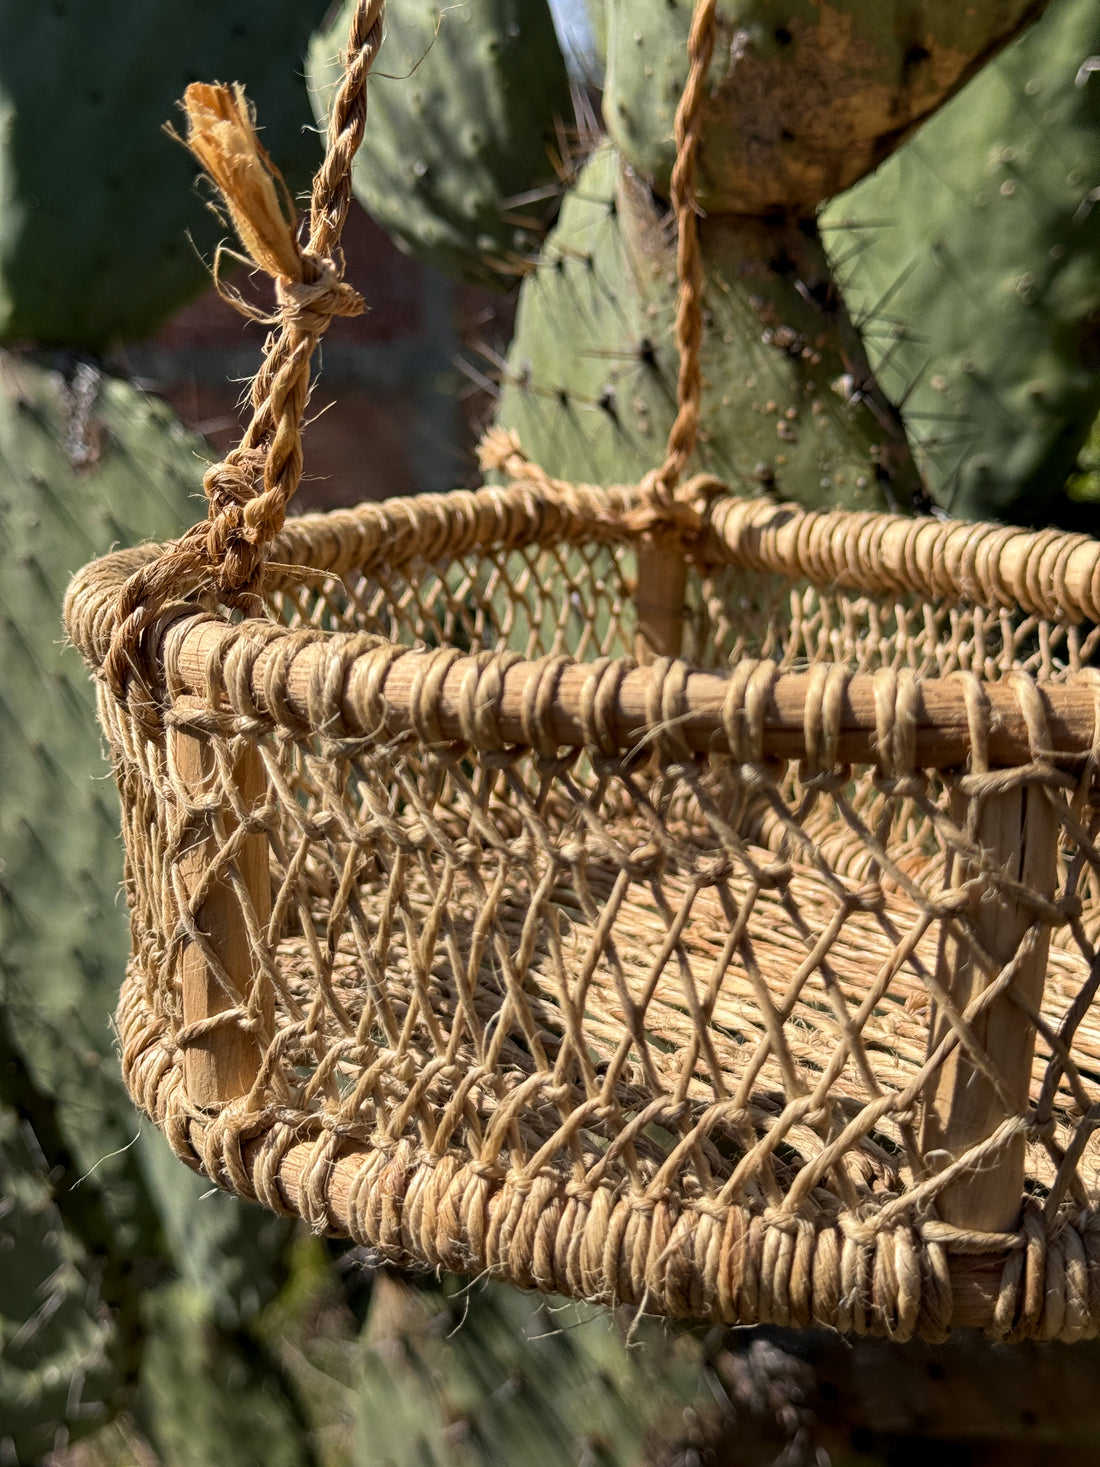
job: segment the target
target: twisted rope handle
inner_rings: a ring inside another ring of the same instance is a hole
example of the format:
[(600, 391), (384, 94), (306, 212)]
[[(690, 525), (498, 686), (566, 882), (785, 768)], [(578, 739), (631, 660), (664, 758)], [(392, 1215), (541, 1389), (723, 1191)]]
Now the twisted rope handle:
[(189, 123), (188, 144), (220, 190), (251, 261), (274, 279), (277, 310), (251, 390), (252, 416), (239, 445), (203, 475), (209, 513), (156, 559), (126, 580), (115, 609), (115, 626), (104, 669), (110, 688), (121, 700), (136, 682), (150, 706), (154, 702), (138, 658), (140, 639), (168, 602), (205, 586), (227, 606), (250, 608), (263, 575), (266, 546), (279, 531), (302, 472), (301, 425), (309, 395), (312, 352), (333, 316), (361, 313), (362, 299), (344, 282), (339, 240), (351, 199), (351, 163), (363, 137), (366, 115), (366, 80), (382, 41), (384, 0), (358, 0), (350, 27), (342, 77), (330, 113), (325, 156), (313, 181), (308, 244), (300, 245), (294, 212), (277, 173), (256, 137), (252, 115), (240, 89), (196, 84), (188, 88), (185, 100)]
[[(338, 243), (351, 199), (351, 163), (361, 141), (366, 119), (366, 80), (381, 42), (385, 0), (359, 0), (352, 18), (341, 81), (331, 111), (325, 156), (313, 182), (308, 245), (300, 245), (291, 206), (278, 194), (282, 183), (257, 139), (251, 114), (241, 90), (195, 84), (188, 89), (189, 145), (219, 187), (249, 258), (274, 279), (278, 311), (251, 389), (252, 416), (239, 445), (203, 475), (209, 514), (124, 584), (115, 609), (115, 627), (103, 671), (115, 696), (124, 700), (136, 682), (150, 708), (154, 700), (138, 656), (141, 638), (169, 601), (206, 587), (229, 607), (251, 608), (263, 574), (266, 546), (280, 530), (302, 473), (301, 425), (309, 394), (310, 365), (315, 347), (334, 315), (358, 315), (364, 303), (344, 281)], [(678, 228), (676, 338), (680, 356), (677, 416), (670, 431), (665, 463), (646, 483), (653, 500), (666, 508), (697, 439), (700, 403), (703, 270), (694, 197), (695, 166), (705, 82), (714, 48), (716, 0), (697, 0), (689, 40), (689, 76), (675, 116), (677, 158), (672, 180), (672, 200)]]
[(669, 499), (696, 444), (700, 414), (702, 379), (700, 361), (704, 283), (703, 261), (698, 239), (698, 213), (695, 198), (696, 167), (706, 80), (714, 49), (716, 33), (716, 0), (696, 0), (688, 42), (689, 74), (677, 108), (674, 127), (676, 157), (671, 182), (671, 199), (677, 225), (677, 268), (678, 290), (675, 336), (679, 354), (677, 394), (678, 410), (668, 436), (666, 457), (653, 482), (654, 493)]
[[(677, 299), (675, 335), (679, 359), (676, 416), (669, 432), (664, 463), (645, 478), (643, 488), (650, 507), (639, 512), (632, 526), (636, 531), (650, 530), (656, 525), (669, 525), (676, 534), (698, 532), (699, 518), (686, 501), (691, 497), (686, 491), (678, 504), (673, 493), (695, 448), (700, 420), (702, 381), (700, 361), (705, 274), (698, 236), (698, 211), (695, 199), (695, 181), (706, 81), (715, 47), (717, 0), (696, 0), (688, 42), (689, 73), (677, 107), (674, 126), (676, 157), (671, 182), (671, 200), (677, 228)], [(528, 460), (515, 433), (493, 426), (484, 436), (478, 449), (482, 470), (503, 472), (514, 479), (531, 473), (549, 483), (543, 471)], [(717, 481), (700, 475), (692, 486), (717, 486)]]
[(699, 242), (695, 186), (696, 164), (706, 80), (715, 44), (716, 0), (696, 0), (688, 42), (689, 72), (675, 115), (676, 159), (672, 177), (671, 198), (677, 226), (677, 271), (678, 287), (675, 334), (679, 357), (676, 416), (669, 433), (664, 464), (643, 479), (635, 527), (639, 535), (636, 606), (636, 654), (643, 662), (658, 656), (679, 657), (682, 643), (687, 575), (686, 551), (701, 529), (701, 518), (693, 501), (698, 481), (676, 493), (680, 477), (694, 449), (698, 435), (702, 384), (700, 361), (704, 272)]

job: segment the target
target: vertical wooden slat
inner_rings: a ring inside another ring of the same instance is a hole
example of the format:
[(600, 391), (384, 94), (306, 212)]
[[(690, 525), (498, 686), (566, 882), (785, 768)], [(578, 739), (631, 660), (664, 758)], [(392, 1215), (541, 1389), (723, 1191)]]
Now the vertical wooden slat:
[(678, 657), (681, 653), (687, 576), (687, 563), (681, 551), (657, 545), (643, 544), (638, 551), (638, 581), (635, 599), (637, 626), (635, 655), (640, 663), (648, 663), (661, 656)]
[[(200, 946), (189, 942), (183, 951), (181, 967), (183, 1018), (185, 1028), (245, 1002), (259, 972), (243, 912), (226, 870), (212, 883), (195, 916), (232, 985), (231, 993), (210, 967)], [(184, 1051), (183, 1079), (188, 1098), (198, 1106), (218, 1105), (246, 1094), (256, 1079), (262, 1055), (259, 1039), (238, 1023), (229, 1021), (190, 1041)], [(218, 797), (218, 777), (211, 743), (178, 731), (170, 733), (174, 774), (196, 805)], [(268, 842), (264, 834), (247, 836), (235, 863), (261, 926), (269, 920), (271, 908)], [(192, 813), (179, 869), (188, 892), (197, 890), (219, 846), (210, 814)], [(234, 761), (234, 778), (243, 801), (251, 808), (262, 802), (266, 785), (263, 764), (256, 749), (245, 745)], [(227, 837), (236, 826), (228, 801), (219, 800)], [(268, 992), (261, 1011), (269, 1026), (273, 1016), (273, 996)]]
[[(1040, 787), (1025, 787), (982, 797), (971, 828), (976, 841), (1007, 875), (1039, 894), (1050, 897), (1055, 888), (1058, 824), (1053, 806)], [(924, 1153), (940, 1151), (953, 1160), (992, 1134), (1005, 1119), (1005, 1108), (996, 1090), (959, 1044), (932, 1078), (926, 1097), (921, 1142)], [(981, 1231), (1013, 1231), (1018, 1225), (1022, 1202), (1026, 1141), (1020, 1135), (991, 1163), (948, 1184), (936, 1197), (940, 1217), (955, 1225)], [(996, 998), (972, 1024), (976, 1037), (1005, 1080), (1018, 1114), (1027, 1110), (1036, 1031), (1007, 991)], [(977, 882), (966, 911), (986, 951), (1002, 967), (1011, 960), (1036, 915), (1026, 904), (1008, 899), (986, 880)], [(949, 992), (958, 1010), (963, 1011), (994, 978), (977, 965), (966, 941), (950, 934), (941, 947), (938, 980)], [(1037, 1007), (1042, 997), (1049, 947), (1049, 927), (1044, 926), (1030, 955), (1015, 976), (1015, 988)], [(958, 888), (975, 876), (973, 864), (956, 858), (953, 885)], [(941, 1012), (932, 1025), (929, 1042), (933, 1049), (950, 1029), (949, 1021)], [(958, 795), (952, 803), (957, 816), (966, 804)]]

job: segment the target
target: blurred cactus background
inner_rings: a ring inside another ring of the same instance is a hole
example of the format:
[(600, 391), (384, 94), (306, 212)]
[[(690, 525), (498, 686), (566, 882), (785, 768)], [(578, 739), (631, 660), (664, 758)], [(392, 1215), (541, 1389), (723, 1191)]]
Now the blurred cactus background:
[[(761, 1330), (696, 1334), (462, 1280), (405, 1279), (216, 1192), (180, 1167), (121, 1091), (110, 1015), (128, 951), (116, 809), (82, 665), (61, 646), (59, 603), (72, 570), (113, 545), (174, 534), (201, 513), (202, 467), (233, 441), (241, 382), (256, 366), (261, 340), (212, 293), (208, 265), (226, 231), (184, 151), (161, 131), (190, 80), (241, 80), (256, 106), (266, 145), (295, 193), (308, 187), (349, 6), (276, 0), (4, 0), (0, 18), (0, 1465), (171, 1467), (553, 1464), (906, 1464), (937, 1450), (946, 1462), (1095, 1461), (1100, 1437), (1100, 1352), (1093, 1346), (998, 1349), (968, 1338), (934, 1349)], [(722, 0), (704, 121), (700, 233), (706, 266), (703, 429), (697, 461), (744, 494), (1095, 530), (1100, 490), (1100, 9), (1095, 0)], [(674, 110), (685, 76), (691, 0), (394, 0), (354, 183), (365, 211), (348, 225), (349, 272), (372, 311), (326, 340), (302, 499), (307, 508), (471, 483), (477, 433), (494, 416), (554, 475), (626, 483), (658, 464), (675, 408), (675, 247), (667, 204)]]

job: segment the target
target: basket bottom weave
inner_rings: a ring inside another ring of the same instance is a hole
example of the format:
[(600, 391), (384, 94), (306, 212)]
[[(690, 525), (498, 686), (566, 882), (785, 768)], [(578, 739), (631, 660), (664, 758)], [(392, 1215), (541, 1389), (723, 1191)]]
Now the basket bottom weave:
[[(701, 1320), (832, 1326), (849, 1332), (940, 1337), (952, 1323), (978, 1324), (1000, 1337), (1082, 1338), (1100, 1315), (1100, 1216), (1089, 1206), (1047, 1221), (1039, 1204), (1056, 1177), (1050, 1147), (1029, 1146), (1029, 1203), (1017, 1234), (965, 1236), (908, 1205), (907, 1115), (881, 1106), (873, 1122), (859, 1123), (873, 1096), (903, 1095), (926, 1063), (929, 997), (924, 978), (936, 965), (936, 937), (929, 928), (898, 962), (903, 934), (915, 931), (920, 909), (902, 893), (888, 890), (851, 911), (823, 948), (835, 889), (814, 870), (795, 867), (782, 883), (753, 890), (753, 940), (728, 953), (729, 901), (749, 895), (736, 885), (695, 888), (664, 871), (658, 892), (597, 863), (588, 866), (586, 902), (565, 882), (544, 893), (537, 923), (529, 895), (495, 894), (492, 943), (485, 942), (485, 891), (456, 877), (444, 895), (412, 867), (400, 883), (364, 882), (355, 894), (357, 917), (330, 946), (302, 930), (279, 942), (278, 1039), (267, 1055), (265, 1105), (236, 1101), (214, 1115), (187, 1104), (176, 1016), (154, 999), (160, 975), (135, 960), (119, 1008), (127, 1084), (181, 1156), (225, 1187), (371, 1247), (393, 1261), (492, 1274), (520, 1285)], [(1044, 1003), (1053, 1029), (1087, 975), (1081, 954), (1052, 948)], [(1100, 1028), (1085, 1024), (1073, 1041), (1080, 1076), (1100, 1085)], [(614, 944), (594, 940), (592, 901), (598, 914), (618, 902)], [(1042, 1086), (1050, 1054), (1041, 1045), (1034, 1064), (1033, 1099)], [(1090, 1204), (1096, 1159), (1077, 1159)], [(827, 1166), (821, 1160), (847, 1131), (853, 1139)], [(1060, 1111), (1072, 1125), (1072, 1096), (1064, 1093)], [(753, 850), (763, 868), (773, 852)]]

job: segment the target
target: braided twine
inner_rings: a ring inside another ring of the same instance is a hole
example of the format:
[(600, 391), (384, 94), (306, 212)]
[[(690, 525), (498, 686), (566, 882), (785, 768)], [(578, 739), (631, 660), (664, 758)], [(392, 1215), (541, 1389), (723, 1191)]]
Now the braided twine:
[(185, 98), (189, 127), (188, 144), (218, 185), (252, 263), (275, 279), (278, 327), (267, 339), (263, 362), (251, 385), (252, 415), (239, 446), (205, 472), (203, 482), (210, 513), (161, 555), (134, 572), (119, 595), (116, 628), (103, 670), (116, 696), (125, 698), (131, 678), (138, 677), (148, 694), (148, 684), (139, 671), (140, 640), (167, 602), (203, 587), (226, 606), (255, 609), (266, 547), (284, 524), (287, 505), (299, 485), (303, 464), (301, 426), (309, 396), (311, 360), (317, 344), (333, 316), (353, 316), (364, 310), (360, 296), (343, 281), (338, 244), (351, 200), (351, 163), (361, 141), (366, 118), (366, 80), (382, 40), (384, 0), (365, 0), (355, 8), (346, 50), (344, 73), (331, 106), (325, 157), (313, 183), (308, 244), (300, 244), (293, 208), (257, 137), (242, 90), (193, 83)]
[[(1080, 1338), (1100, 1330), (1100, 1017), (1100, 851), (1096, 838), (1100, 546), (1083, 537), (704, 497), (684, 475), (698, 426), (701, 265), (695, 233), (693, 156), (715, 28), (712, 0), (696, 7), (673, 193), (680, 230), (680, 408), (664, 464), (641, 485), (602, 489), (550, 479), (507, 434), (490, 434), (482, 456), (507, 484), (283, 521), (298, 478), (311, 353), (332, 316), (360, 310), (337, 249), (382, 21), (382, 0), (360, 0), (303, 246), (236, 91), (199, 87), (189, 93), (192, 143), (222, 187), (247, 251), (276, 281), (277, 310), (242, 444), (205, 475), (209, 515), (172, 546), (124, 552), (83, 569), (69, 590), (67, 628), (94, 669), (122, 798), (134, 950), (118, 1011), (126, 1083), (184, 1160), (232, 1191), (373, 1248), (381, 1256), (686, 1317), (940, 1338), (953, 1324), (976, 1324), (1000, 1338)], [(690, 535), (696, 570), (684, 619), (684, 658), (633, 661), (635, 554), (657, 519)]]

